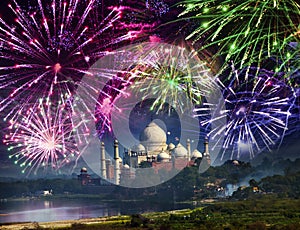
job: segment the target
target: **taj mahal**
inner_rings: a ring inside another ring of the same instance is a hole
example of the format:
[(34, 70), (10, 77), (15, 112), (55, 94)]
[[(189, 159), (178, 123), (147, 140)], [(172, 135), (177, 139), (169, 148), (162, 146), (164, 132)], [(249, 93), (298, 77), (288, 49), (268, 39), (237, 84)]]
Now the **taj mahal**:
[[(144, 168), (151, 168), (155, 174), (162, 170), (168, 171), (175, 170), (180, 170), (186, 167), (197, 166), (202, 161), (206, 161), (210, 166), (210, 155), (208, 149), (208, 139), (205, 137), (204, 146), (204, 151), (203, 155), (198, 149), (191, 150), (191, 143), (190, 139), (187, 139), (185, 145), (180, 142), (176, 145), (172, 143), (167, 144), (167, 134), (158, 124), (153, 121), (151, 121), (140, 134), (139, 139), (139, 143), (128, 149), (124, 149), (123, 157), (120, 157), (119, 150), (119, 144), (118, 140), (114, 140), (114, 148), (113, 161), (106, 156), (105, 151), (105, 143), (101, 141), (100, 166), (100, 175), (104, 180), (109, 181), (117, 185), (122, 184), (122, 180), (135, 180), (137, 169)], [(86, 173), (84, 170), (80, 173)]]

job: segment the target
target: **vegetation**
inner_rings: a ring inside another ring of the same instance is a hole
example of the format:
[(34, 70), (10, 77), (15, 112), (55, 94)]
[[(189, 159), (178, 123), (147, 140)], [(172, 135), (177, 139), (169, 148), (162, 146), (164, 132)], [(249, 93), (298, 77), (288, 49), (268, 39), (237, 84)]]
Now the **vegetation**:
[(76, 179), (39, 179), (37, 180), (30, 180), (11, 182), (0, 182), (0, 198), (6, 198), (26, 196), (31, 196), (35, 195), (38, 191), (42, 191), (46, 190), (51, 191), (52, 189), (53, 194), (76, 193), (78, 194), (83, 193), (83, 189), (78, 180)]
[[(197, 167), (189, 167), (185, 168), (172, 179), (160, 185), (153, 187), (141, 189), (137, 189), (120, 187), (111, 187), (115, 191), (105, 194), (97, 190), (96, 186), (82, 186), (77, 178), (69, 179), (46, 179), (0, 182), (0, 199), (18, 197), (35, 196), (38, 191), (49, 190), (57, 197), (68, 195), (68, 197), (77, 196), (80, 194), (87, 197), (92, 195), (95, 198), (104, 198), (107, 200), (141, 200), (145, 199), (154, 202), (157, 200), (160, 202), (186, 201), (225, 197), (225, 190), (228, 185), (238, 185), (239, 182), (244, 181), (250, 185), (247, 188), (241, 187), (233, 194), (232, 198), (237, 199), (244, 199), (256, 196), (261, 193), (274, 193), (281, 197), (299, 198), (300, 188), (300, 173), (299, 169), (300, 163), (300, 159), (293, 162), (289, 160), (278, 160), (274, 165), (277, 172), (281, 172), (283, 175), (277, 175), (264, 177), (261, 165), (254, 167), (247, 163), (240, 162), (233, 164), (233, 161), (227, 161), (221, 166), (211, 167), (205, 172), (199, 175)], [(262, 164), (266, 164), (267, 170), (271, 168), (270, 163), (267, 159), (264, 159)], [(253, 175), (261, 174), (259, 180), (253, 179)], [(257, 191), (253, 192), (253, 187), (257, 187)], [(282, 165), (281, 170), (278, 165)]]
[[(218, 199), (218, 188), (237, 183), (248, 178), (248, 186), (240, 187), (229, 197), (223, 197), (214, 203), (202, 205), (202, 207), (191, 210), (176, 211), (117, 217), (109, 217), (97, 222), (74, 222), (68, 227), (59, 227), (63, 230), (76, 229), (175, 229), (215, 229), (230, 230), (268, 229), (272, 230), (285, 229), (300, 229), (300, 182), (299, 159), (293, 162), (284, 160), (276, 163), (277, 171), (281, 171), (282, 175), (267, 176), (257, 180), (250, 176), (262, 171), (262, 166), (253, 167), (248, 163), (227, 161), (223, 166), (211, 167), (203, 174), (199, 174), (196, 167), (189, 167), (184, 169), (175, 177), (169, 181), (158, 186), (144, 189), (131, 189), (116, 186), (114, 192), (107, 194), (92, 194), (86, 193), (86, 186), (82, 186), (77, 179), (46, 179), (19, 181), (1, 182), (0, 198), (17, 197), (31, 195), (40, 190), (52, 190), (55, 195), (51, 199), (66, 197), (73, 198), (92, 198), (118, 200), (146, 200), (152, 204), (156, 202), (201, 201), (206, 198)], [(43, 226), (35, 222), (34, 229), (55, 229), (55, 227)], [(268, 164), (267, 160), (263, 160), (264, 164)], [(280, 169), (278, 165), (282, 165), (285, 167)]]
[(167, 229), (174, 230), (188, 229), (219, 230), (259, 230), (300, 229), (300, 199), (279, 199), (273, 195), (265, 195), (259, 198), (241, 201), (225, 201), (212, 204), (191, 210), (189, 209), (185, 210), (164, 212), (138, 215), (102, 218), (95, 222), (95, 220), (83, 220), (75, 221), (67, 227), (62, 227), (59, 222), (56, 227), (55, 224), (50, 227), (42, 223), (36, 225), (36, 229), (58, 229), (63, 230), (78, 229), (82, 230), (89, 229), (142, 229), (163, 230)]

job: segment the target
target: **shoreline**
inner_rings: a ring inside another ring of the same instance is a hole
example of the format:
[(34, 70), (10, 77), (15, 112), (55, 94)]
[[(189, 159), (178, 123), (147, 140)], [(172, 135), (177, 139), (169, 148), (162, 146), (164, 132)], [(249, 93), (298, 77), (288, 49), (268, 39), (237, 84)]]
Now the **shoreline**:
[(77, 219), (78, 220), (65, 220), (49, 222), (35, 222), (9, 223), (0, 225), (0, 229), (7, 230), (36, 229), (48, 229), (54, 230), (58, 229), (65, 230), (88, 230), (92, 229), (121, 230), (130, 228), (135, 229), (144, 229), (146, 228), (155, 230), (162, 229), (185, 229), (190, 230), (195, 229), (210, 229), (215, 230), (228, 228), (233, 229), (239, 228), (240, 229), (270, 229), (274, 227), (274, 229), (300, 229), (300, 198), (283, 198), (271, 196), (264, 196), (254, 199), (216, 202), (206, 206), (202, 206), (198, 207), (164, 211), (160, 212), (147, 212), (138, 214), (122, 215), (102, 217)]
[(120, 218), (124, 218), (127, 217), (129, 221), (130, 217), (131, 216), (113, 216), (109, 217), (88, 218), (87, 218), (75, 220), (64, 220), (49, 222), (31, 222), (13, 223), (9, 223), (1, 224), (0, 227), (1, 230), (11, 230), (32, 229), (36, 229), (39, 227), (48, 229), (49, 228), (53, 229), (64, 228), (69, 228), (76, 224), (83, 224), (87, 225), (92, 224), (98, 224), (106, 222), (110, 220), (112, 221)]
[[(86, 226), (90, 225), (105, 224), (130, 223), (131, 219), (131, 215), (120, 215), (118, 216), (97, 217), (95, 218), (85, 218), (73, 220), (63, 220), (47, 222), (24, 222), (4, 223), (0, 223), (0, 230), (14, 230), (35, 229), (41, 229), (39, 228), (51, 229), (70, 228), (79, 225), (86, 225)], [(178, 210), (172, 210), (160, 212), (150, 212), (140, 214), (146, 217), (154, 217), (175, 214), (189, 213), (192, 212), (192, 209), (180, 209)]]

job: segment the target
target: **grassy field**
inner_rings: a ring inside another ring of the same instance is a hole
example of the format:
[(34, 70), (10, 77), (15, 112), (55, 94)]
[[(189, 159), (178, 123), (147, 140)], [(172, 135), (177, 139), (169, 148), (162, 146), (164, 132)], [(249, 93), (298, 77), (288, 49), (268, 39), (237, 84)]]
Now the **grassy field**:
[(281, 199), (270, 196), (263, 196), (263, 197), (250, 200), (238, 201), (228, 201), (218, 202), (190, 210), (183, 210), (145, 214), (141, 215), (122, 216), (102, 218), (87, 219), (82, 220), (46, 223), (28, 223), (28, 225), (6, 225), (1, 227), (1, 229), (60, 229), (62, 230), (77, 229), (83, 230), (88, 229), (154, 229), (165, 230), (172, 229), (176, 230), (187, 229), (207, 229), (211, 230), (216, 229), (220, 230), (251, 229), (259, 230), (268, 229), (276, 230), (279, 229), (286, 229), (293, 230), (300, 229), (300, 199)]

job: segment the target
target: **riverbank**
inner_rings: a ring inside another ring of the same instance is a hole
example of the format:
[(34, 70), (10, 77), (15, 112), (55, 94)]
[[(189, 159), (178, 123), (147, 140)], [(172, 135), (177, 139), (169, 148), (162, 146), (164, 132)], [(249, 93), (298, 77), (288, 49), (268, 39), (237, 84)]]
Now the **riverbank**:
[(185, 209), (181, 210), (175, 210), (163, 212), (146, 213), (142, 215), (137, 214), (135, 215), (122, 215), (116, 216), (95, 218), (91, 218), (75, 220), (71, 220), (48, 222), (37, 222), (15, 223), (11, 223), (3, 224), (0, 228), (2, 230), (7, 230), (42, 229), (95, 229), (93, 228), (110, 229), (112, 228), (115, 229), (134, 228), (145, 227), (143, 226), (146, 222), (150, 222), (161, 218), (166, 219), (173, 214), (180, 215), (185, 214), (189, 214), (193, 211), (190, 209)]
[(252, 229), (300, 229), (300, 199), (276, 198), (272, 196), (265, 196), (255, 199), (239, 201), (227, 201), (217, 202), (193, 209), (188, 209), (160, 212), (154, 212), (139, 214), (114, 216), (110, 217), (93, 218), (76, 220), (51, 222), (7, 224), (0, 227), (1, 230), (36, 229), (52, 229), (67, 230), (110, 229), (154, 229), (152, 230), (167, 229), (177, 230), (186, 229), (229, 229), (233, 230), (237, 229), (241, 230)]
[(1, 230), (14, 230), (35, 229), (73, 229), (75, 228), (80, 229), (79, 226), (85, 227), (104, 224), (113, 224), (124, 221), (124, 223), (130, 221), (130, 216), (117, 216), (113, 217), (110, 217), (92, 218), (76, 220), (57, 221), (51, 222), (37, 222), (17, 223), (13, 223), (5, 224), (1, 226), (0, 227)]
[(112, 200), (90, 199), (86, 199), (80, 198), (76, 199), (72, 198), (48, 199), (41, 198), (31, 199), (11, 199), (0, 204), (0, 224), (22, 222), (22, 223), (31, 222), (49, 222), (71, 220), (76, 220), (90, 218), (99, 218), (112, 216), (129, 215), (140, 213), (162, 212), (170, 210), (193, 208), (192, 204), (190, 202), (184, 203), (179, 203), (175, 202), (171, 203), (159, 202), (159, 199), (155, 202), (151, 202), (143, 200)]

